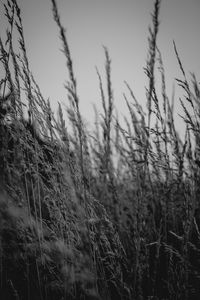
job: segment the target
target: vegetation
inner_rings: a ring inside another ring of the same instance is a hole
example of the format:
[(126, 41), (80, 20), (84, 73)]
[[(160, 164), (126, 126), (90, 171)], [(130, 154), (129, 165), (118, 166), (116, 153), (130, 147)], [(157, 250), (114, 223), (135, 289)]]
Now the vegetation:
[[(100, 118), (96, 112), (96, 120), (92, 137), (84, 124), (79, 107), (79, 98), (77, 94), (77, 87), (69, 45), (58, 12), (55, 0), (51, 0), (53, 15), (58, 27), (69, 74), (69, 79), (66, 85), (69, 103), (67, 110), (68, 122), (64, 120), (62, 108), (59, 104), (57, 119), (52, 111), (49, 102), (44, 99), (30, 69), (26, 49), (20, 10), (15, 0), (8, 0), (4, 6), (9, 26), (6, 44), (0, 39), (1, 64), (4, 68), (5, 75), (0, 82), (1, 97), (0, 110), (0, 264), (0, 291), (1, 299), (35, 300), (78, 299), (166, 299), (199, 299), (200, 291), (200, 112), (200, 89), (194, 74), (188, 83), (175, 43), (174, 48), (183, 79), (177, 79), (177, 84), (183, 88), (183, 96), (180, 100), (182, 108), (182, 118), (186, 126), (184, 138), (180, 138), (175, 128), (173, 106), (174, 98), (170, 103), (165, 86), (165, 73), (161, 55), (157, 43), (160, 1), (156, 0), (149, 35), (149, 48), (145, 72), (149, 83), (146, 91), (147, 105), (147, 114), (143, 110), (130, 87), (126, 82), (128, 94), (124, 96), (129, 112), (129, 117), (125, 118), (125, 129), (114, 112), (114, 101), (111, 74), (111, 59), (105, 47), (106, 75), (106, 90), (101, 76), (97, 69), (103, 112)], [(13, 39), (16, 31), (18, 35), (19, 49), (14, 50)], [(155, 85), (155, 76), (161, 76), (161, 93)], [(6, 99), (7, 89), (10, 94)]]

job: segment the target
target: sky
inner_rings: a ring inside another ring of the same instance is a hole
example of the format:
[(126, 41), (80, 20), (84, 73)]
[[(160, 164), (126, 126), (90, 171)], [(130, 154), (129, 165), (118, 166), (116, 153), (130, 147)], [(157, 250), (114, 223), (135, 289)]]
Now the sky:
[[(57, 0), (58, 8), (62, 24), (66, 29), (66, 33), (72, 57), (75, 75), (77, 82), (80, 101), (80, 108), (83, 116), (88, 122), (92, 122), (94, 114), (93, 109), (93, 104), (100, 106), (101, 102), (98, 79), (95, 68), (97, 66), (103, 78), (105, 78), (105, 60), (103, 46), (108, 48), (112, 63), (112, 68), (111, 72), (115, 104), (120, 114), (127, 114), (126, 104), (123, 97), (123, 93), (129, 94), (123, 80), (128, 82), (139, 102), (145, 107), (146, 100), (145, 95), (146, 77), (143, 69), (146, 65), (148, 46), (148, 27), (151, 23), (151, 14), (153, 10), (153, 0)], [(63, 84), (69, 79), (65, 58), (61, 51), (62, 44), (59, 38), (58, 29), (52, 17), (52, 6), (50, 0), (17, 0), (21, 10), (27, 51), (31, 69), (38, 83), (45, 98), (49, 98), (54, 109), (57, 107), (57, 102), (68, 104), (67, 94)], [(189, 72), (194, 72), (199, 82), (200, 76), (200, 39), (199, 35), (200, 29), (200, 0), (162, 0), (160, 12), (160, 27), (158, 37), (158, 46), (161, 51), (165, 68), (168, 96), (171, 97), (173, 83), (175, 78), (182, 78), (175, 55), (173, 47), (173, 40), (175, 40), (178, 51), (189, 79)], [(178, 103), (179, 91), (177, 87), (176, 98)], [(1, 17), (0, 24), (6, 20)]]

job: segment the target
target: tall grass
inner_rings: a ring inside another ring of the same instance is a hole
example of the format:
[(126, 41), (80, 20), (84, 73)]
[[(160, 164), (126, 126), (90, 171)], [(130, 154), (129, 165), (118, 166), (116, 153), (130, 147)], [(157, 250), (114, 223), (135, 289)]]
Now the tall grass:
[[(200, 216), (199, 189), (200, 179), (200, 139), (199, 132), (200, 108), (199, 104), (200, 92), (198, 82), (194, 74), (189, 83), (174, 41), (174, 50), (183, 79), (177, 79), (177, 84), (183, 88), (183, 96), (180, 100), (182, 108), (181, 116), (186, 125), (184, 139), (180, 138), (175, 126), (173, 104), (174, 99), (170, 100), (166, 92), (164, 64), (157, 42), (159, 27), (160, 0), (155, 1), (148, 41), (149, 47), (145, 71), (148, 81), (146, 93), (147, 103), (147, 111), (143, 110), (130, 86), (126, 81), (127, 93), (123, 95), (130, 115), (124, 118), (125, 127), (121, 123), (121, 118), (114, 113), (114, 103), (111, 61), (108, 49), (104, 47), (106, 88), (104, 88), (102, 76), (97, 69), (102, 107), (102, 114), (97, 113), (92, 136), (84, 124), (79, 106), (81, 99), (77, 94), (77, 86), (70, 49), (59, 14), (56, 2), (52, 0), (52, 8), (53, 16), (58, 28), (69, 75), (69, 79), (66, 85), (69, 103), (67, 110), (68, 119), (64, 120), (62, 106), (58, 105), (58, 117), (56, 118), (49, 102), (45, 100), (32, 74), (27, 55), (20, 10), (16, 0), (11, 0), (4, 3), (5, 14), (10, 28), (7, 32), (7, 41), (0, 40), (1, 62), (5, 75), (0, 82), (1, 99), (0, 136), (0, 292), (1, 299), (163, 299), (199, 299), (200, 291)], [(3, 114), (7, 90), (9, 94), (10, 108), (5, 120)], [(156, 75), (161, 77), (161, 93), (155, 85)], [(12, 40), (17, 36), (19, 44), (18, 49)], [(30, 123), (33, 133), (26, 127)]]

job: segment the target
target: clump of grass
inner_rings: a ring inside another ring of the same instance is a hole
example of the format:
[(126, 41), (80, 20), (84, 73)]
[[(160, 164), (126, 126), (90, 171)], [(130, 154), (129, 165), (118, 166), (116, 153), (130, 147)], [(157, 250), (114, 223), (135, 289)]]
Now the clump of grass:
[[(130, 115), (124, 118), (125, 126), (121, 126), (121, 120), (114, 112), (114, 92), (112, 84), (111, 60), (108, 49), (104, 46), (106, 86), (105, 90), (102, 76), (97, 69), (102, 107), (102, 114), (96, 113), (96, 121), (92, 136), (84, 124), (79, 107), (80, 98), (77, 93), (77, 84), (73, 68), (73, 63), (66, 35), (60, 19), (56, 2), (52, 0), (53, 17), (58, 27), (69, 74), (69, 79), (66, 86), (69, 103), (67, 110), (68, 121), (64, 120), (63, 109), (59, 103), (57, 119), (51, 108), (50, 102), (45, 100), (31, 72), (27, 54), (20, 10), (16, 1), (12, 0), (5, 3), (4, 7), (9, 26), (6, 44), (0, 38), (1, 63), (4, 68), (5, 77), (0, 80), (1, 99), (0, 108), (0, 181), (1, 185), (0, 208), (0, 291), (3, 299), (181, 299), (198, 299), (199, 291), (200, 208), (199, 199), (200, 167), (199, 150), (199, 99), (200, 91), (195, 75), (188, 81), (175, 42), (174, 49), (183, 79), (177, 79), (177, 83), (182, 87), (185, 95), (180, 101), (183, 110), (181, 116), (186, 125), (184, 139), (180, 138), (174, 122), (173, 97), (171, 102), (166, 92), (164, 65), (158, 42), (160, 0), (155, 1), (148, 41), (149, 49), (145, 71), (148, 81), (146, 92), (147, 100), (147, 111), (142, 108), (128, 83), (126, 81), (127, 93), (123, 95)], [(161, 77), (161, 94), (155, 85), (156, 75)], [(13, 39), (17, 35), (20, 49), (15, 49)], [(10, 94), (6, 102), (7, 89)]]

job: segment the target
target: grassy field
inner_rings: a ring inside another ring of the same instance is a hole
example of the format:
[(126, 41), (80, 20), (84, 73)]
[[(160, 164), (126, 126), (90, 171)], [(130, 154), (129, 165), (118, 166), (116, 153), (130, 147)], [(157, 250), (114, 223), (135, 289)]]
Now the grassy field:
[[(174, 51), (182, 76), (176, 83), (182, 88), (183, 94), (180, 100), (182, 109), (181, 114), (185, 127), (184, 139), (180, 138), (175, 126), (174, 98), (169, 100), (165, 86), (165, 73), (161, 54), (156, 43), (159, 26), (159, 18), (160, 0), (155, 0), (148, 40), (149, 44), (145, 71), (148, 81), (148, 85), (146, 93), (147, 111), (143, 110), (128, 83), (125, 98), (129, 113), (122, 127), (120, 117), (115, 116), (110, 56), (107, 48), (104, 48), (106, 85), (104, 89), (102, 76), (97, 69), (103, 114), (97, 113), (92, 136), (85, 125), (79, 108), (79, 99), (71, 55), (65, 32), (60, 20), (55, 0), (51, 0), (53, 16), (58, 28), (68, 69), (69, 79), (66, 85), (68, 95), (67, 120), (64, 120), (62, 106), (58, 106), (57, 118), (51, 109), (50, 103), (44, 99), (31, 71), (27, 55), (20, 10), (15, 0), (9, 0), (4, 6), (9, 28), (6, 45), (0, 38), (0, 62), (5, 75), (0, 82), (0, 242), (0, 300), (31, 300), (84, 299), (96, 300), (127, 299), (198, 300), (200, 293), (200, 93), (199, 84), (193, 74), (188, 82), (175, 43)], [(13, 42), (14, 32), (18, 32), (19, 49), (14, 49)], [(155, 86), (155, 76), (160, 76), (161, 86), (159, 91)]]

